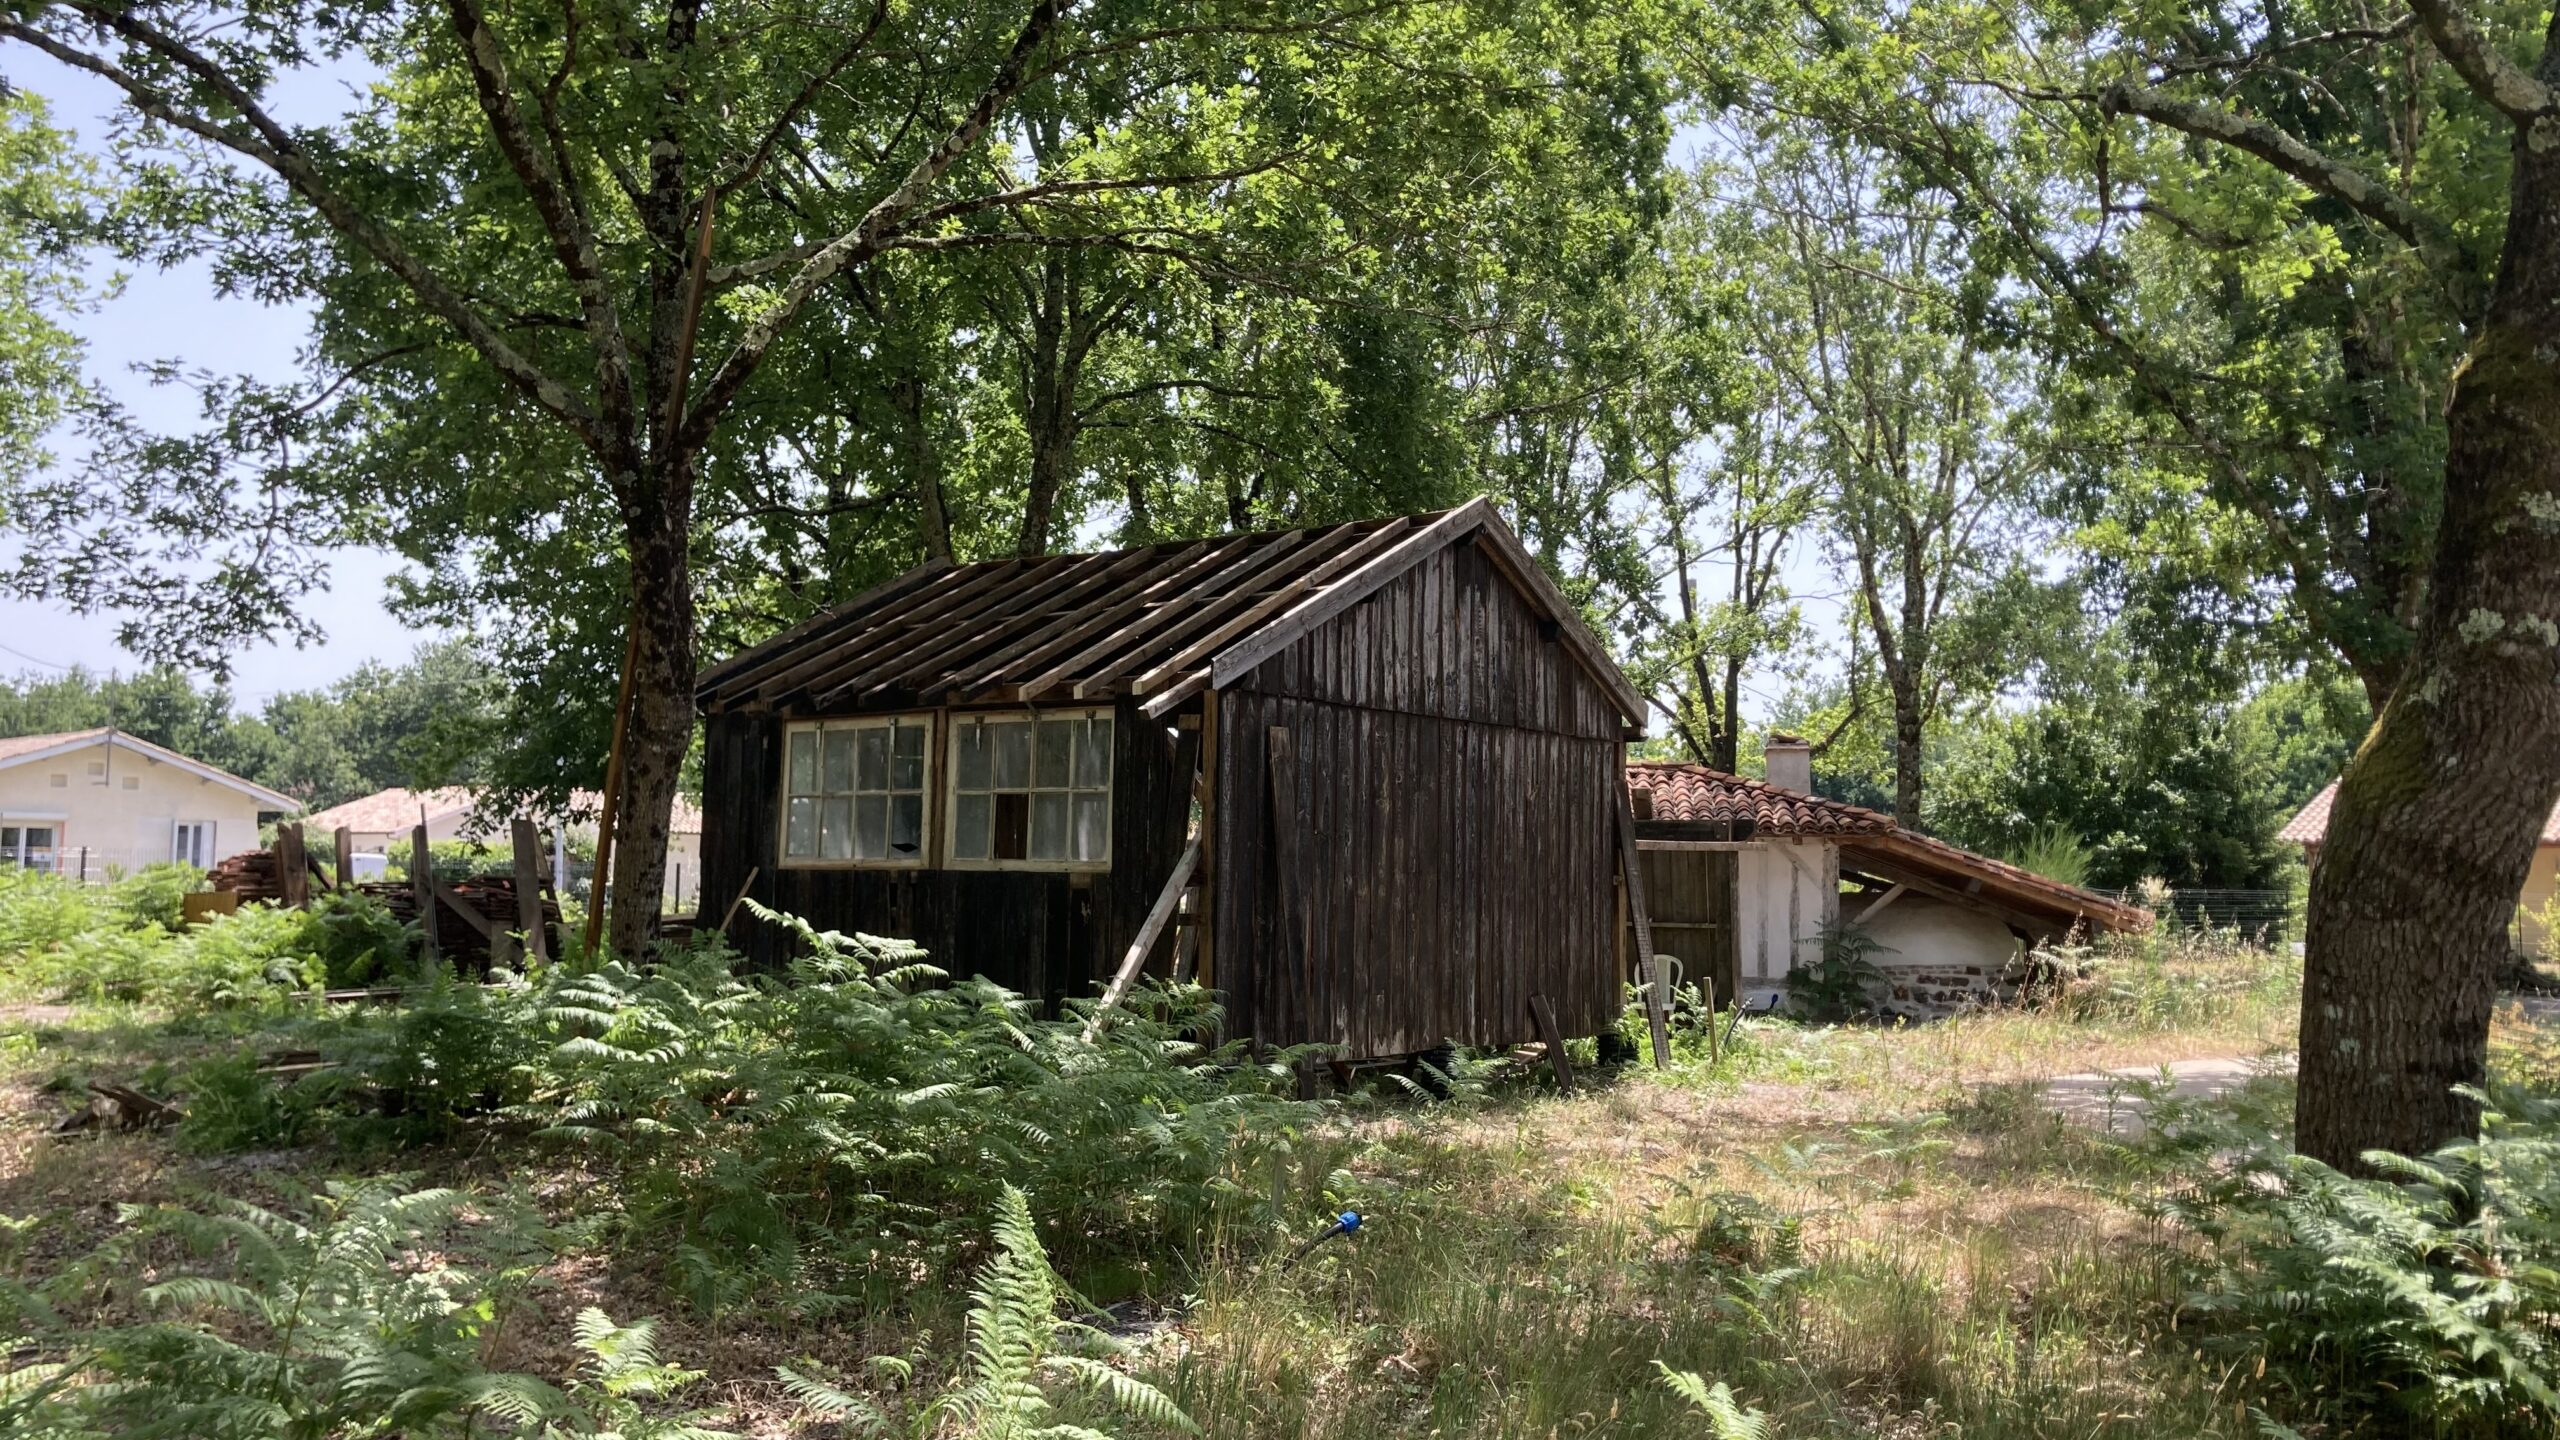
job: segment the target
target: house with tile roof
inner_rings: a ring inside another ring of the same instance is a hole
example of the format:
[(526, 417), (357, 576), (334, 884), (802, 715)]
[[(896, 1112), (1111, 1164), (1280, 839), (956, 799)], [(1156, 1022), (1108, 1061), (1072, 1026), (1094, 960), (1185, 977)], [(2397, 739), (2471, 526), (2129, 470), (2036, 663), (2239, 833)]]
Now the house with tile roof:
[[(480, 810), (481, 792), (470, 787), (456, 786), (428, 789), (388, 788), (306, 816), (305, 834), (314, 839), (331, 836), (342, 827), (350, 832), (351, 853), (388, 855), (408, 844), (414, 827), (425, 824), (430, 841), (467, 840), (504, 844), (509, 816)], [(666, 885), (670, 904), (689, 904), (699, 896), (701, 809), (679, 797), (672, 819)], [(602, 798), (594, 791), (576, 791), (571, 798), (569, 831), (592, 837)]]
[(2142, 909), (1903, 828), (1888, 815), (1811, 794), (1810, 747), (1796, 737), (1775, 734), (1766, 744), (1769, 780), (1752, 780), (1694, 764), (1630, 762), (1625, 770), (1656, 951), (1678, 958), (1689, 981), (1713, 978), (1719, 998), (1783, 989), (1790, 971), (1821, 961), (1825, 929), (1842, 922), (1854, 924), (1876, 947), (1869, 957), (1889, 982), (1888, 1008), (1919, 1017), (1965, 1007), (1987, 998), (2025, 950), (2075, 934), (2146, 929), (2151, 917)]
[[(2512, 935), (2520, 954), (2539, 955), (2560, 936), (2553, 935), (2552, 923), (2560, 914), (2560, 834), (2560, 806), (2555, 806), (2542, 828), (2522, 892)], [(2339, 784), (2334, 780), (2310, 800), (2278, 833), (2279, 841), (2302, 845), (2307, 866), (2317, 867)]]
[(49, 870), (92, 880), (172, 860), (208, 867), (221, 856), (258, 845), (261, 825), (300, 809), (294, 798), (191, 757), (105, 726), (85, 730), (0, 739), (0, 864)]

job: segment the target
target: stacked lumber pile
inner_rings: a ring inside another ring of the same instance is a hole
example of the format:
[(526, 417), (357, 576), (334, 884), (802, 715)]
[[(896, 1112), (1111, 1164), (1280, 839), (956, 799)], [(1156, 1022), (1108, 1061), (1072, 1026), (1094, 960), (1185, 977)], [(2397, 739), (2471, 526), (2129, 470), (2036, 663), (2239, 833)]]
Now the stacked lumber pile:
[[(438, 888), (435, 934), (438, 951), (462, 969), (484, 968), (493, 959), (490, 931), (509, 932), (522, 928), (516, 888), (512, 875), (497, 873), (466, 877)], [(418, 888), (410, 881), (361, 883), (356, 888), (381, 903), (392, 915), (413, 928), (420, 925)], [(539, 888), (546, 954), (558, 955), (563, 932), (557, 900), (546, 884)]]
[(286, 899), (278, 856), (273, 850), (261, 849), (241, 853), (221, 860), (207, 874), (212, 889), (237, 893), (243, 904), (258, 902), (283, 903)]

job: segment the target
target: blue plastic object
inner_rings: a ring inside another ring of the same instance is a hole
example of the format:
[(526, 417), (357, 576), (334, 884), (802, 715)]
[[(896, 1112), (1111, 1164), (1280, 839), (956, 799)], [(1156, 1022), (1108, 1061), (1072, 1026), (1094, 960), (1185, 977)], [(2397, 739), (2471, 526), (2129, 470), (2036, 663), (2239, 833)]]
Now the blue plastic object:
[(1362, 1227), (1362, 1216), (1356, 1211), (1346, 1210), (1324, 1229), (1300, 1244), (1288, 1257), (1283, 1268), (1293, 1266), (1326, 1241), (1339, 1236), (1354, 1234)]

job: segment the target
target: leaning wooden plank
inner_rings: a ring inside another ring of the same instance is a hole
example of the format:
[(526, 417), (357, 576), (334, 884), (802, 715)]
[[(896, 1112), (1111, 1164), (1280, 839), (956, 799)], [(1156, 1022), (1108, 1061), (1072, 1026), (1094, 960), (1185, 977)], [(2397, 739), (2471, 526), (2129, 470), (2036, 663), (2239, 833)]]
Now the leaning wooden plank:
[(1452, 540), (1498, 518), (1490, 500), (1479, 499), (1456, 508), (1403, 535), (1401, 543), (1292, 608), (1216, 657), (1213, 669), (1214, 684), (1224, 688), (1325, 621), (1437, 551)]
[(1120, 1004), (1134, 984), (1161, 931), (1175, 911), (1201, 853), (1201, 838), (1196, 832), (1189, 839), (1173, 871), (1145, 919), (1098, 1006), (1086, 1025), (1083, 1037), (1088, 1043), (1097, 1037), (1108, 1015)]
[(495, 947), (506, 932), (499, 923), (490, 919), (451, 886), (439, 880), (431, 880), (433, 894), (438, 898), (469, 926)]
[(1574, 1088), (1574, 1076), (1565, 1041), (1558, 1024), (1552, 1003), (1547, 995), (1540, 993), (1529, 996), (1528, 1008), (1544, 1045), (1561, 1091), (1569, 1094)]
[(518, 929), (523, 933), (527, 954), (538, 964), (549, 960), (549, 938), (541, 898), (541, 845), (538, 829), (530, 817), (519, 815), (512, 819), (510, 829), (512, 848), (512, 877), (516, 900)]
[(1639, 982), (1646, 1007), (1653, 1059), (1657, 1069), (1669, 1066), (1666, 999), (1657, 980), (1657, 969), (1632, 812), (1623, 782), (1610, 786), (1619, 840), (1619, 863), (1626, 888), (1628, 908), (1634, 931)]

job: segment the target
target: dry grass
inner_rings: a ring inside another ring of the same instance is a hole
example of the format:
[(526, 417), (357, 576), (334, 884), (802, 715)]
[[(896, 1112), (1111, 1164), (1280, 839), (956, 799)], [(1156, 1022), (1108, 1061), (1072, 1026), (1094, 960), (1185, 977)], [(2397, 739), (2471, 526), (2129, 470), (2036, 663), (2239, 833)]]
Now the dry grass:
[[(1172, 1318), (1145, 1331), (1137, 1362), (1218, 1437), (1698, 1436), (1705, 1428), (1660, 1382), (1655, 1362), (1725, 1380), (1789, 1435), (2110, 1437), (2256, 1434), (2254, 1376), (2199, 1357), (2176, 1333), (2183, 1251), (2127, 1201), (2152, 1179), (2117, 1143), (2050, 1115), (2020, 1081), (2067, 1072), (2279, 1051), (2291, 1042), (2293, 974), (2271, 956), (2171, 948), (2121, 963), (2111, 992), (1896, 1031), (1751, 1022), (1718, 1066), (1690, 1039), (1673, 1071), (1632, 1070), (1566, 1098), (1515, 1080), (1443, 1107), (1390, 1097), (1355, 1106), (1272, 1174), (1241, 1177), (1271, 1214), (1211, 1240), (1212, 1261), (1162, 1294)], [(959, 1301), (947, 1285), (923, 1285), (893, 1314), (795, 1319), (780, 1305), (715, 1316), (689, 1311), (653, 1278), (653, 1258), (600, 1249), (556, 1258), (494, 1359), (544, 1374), (568, 1368), (567, 1321), (581, 1305), (662, 1317), (661, 1352), (712, 1377), (688, 1401), (727, 1403), (745, 1434), (833, 1434), (797, 1419), (771, 1368), (806, 1356), (840, 1377), (879, 1353), (914, 1357), (926, 1388), (959, 1354)], [(56, 1069), (125, 1074), (171, 1058), (134, 1049), (148, 1033), (120, 1017), (0, 1015), (0, 1212), (57, 1216), (9, 1260), (35, 1274), (104, 1233), (114, 1205), (208, 1190), (260, 1198), (360, 1158), (300, 1151), (260, 1164), (187, 1155), (168, 1136), (120, 1136), (65, 1146), (38, 1137), (61, 1103), (37, 1088)], [(525, 1193), (560, 1217), (612, 1207), (611, 1185), (501, 1144), (396, 1156), (425, 1181)], [(2499, 1064), (2560, 1075), (2560, 1039), (2511, 1012), (2499, 1022)], [(1275, 1242), (1348, 1205), (1369, 1223), (1294, 1270), (1274, 1264)], [(173, 1042), (203, 1050), (238, 1041), (211, 1033)]]

